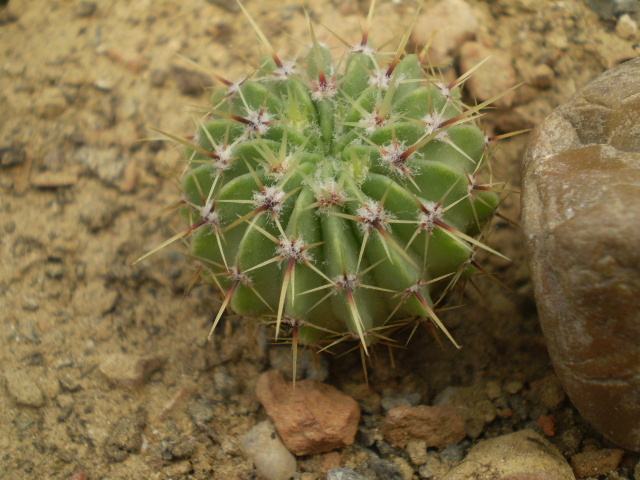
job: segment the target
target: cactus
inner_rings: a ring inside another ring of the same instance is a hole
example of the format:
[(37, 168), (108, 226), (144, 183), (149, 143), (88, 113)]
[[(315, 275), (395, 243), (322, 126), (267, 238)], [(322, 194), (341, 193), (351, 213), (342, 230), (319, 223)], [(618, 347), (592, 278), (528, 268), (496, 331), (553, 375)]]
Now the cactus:
[(404, 35), (395, 53), (377, 52), (368, 39), (373, 9), (373, 1), (360, 44), (347, 46), (336, 65), (331, 51), (317, 39), (310, 21), (311, 44), (307, 53), (295, 61), (282, 61), (257, 25), (240, 4), (268, 54), (248, 77), (234, 83), (215, 75), (224, 87), (213, 92), (212, 107), (189, 140), (165, 134), (185, 146), (187, 164), (182, 178), (183, 196), (180, 209), (190, 226), (146, 255), (189, 235), (190, 254), (202, 264), (202, 274), (222, 292), (223, 300), (213, 323), (212, 332), (227, 308), (240, 315), (273, 321), (276, 341), (286, 336), (294, 345), (331, 346), (345, 339), (357, 339), (364, 356), (376, 341), (390, 342), (389, 331), (424, 321), (435, 325), (457, 346), (435, 311), (455, 283), (484, 270), (474, 258), (478, 248), (502, 256), (478, 240), (500, 201), (493, 185), (479, 185), (475, 176), (487, 163), (490, 140), (477, 125), (477, 119), (495, 98), (469, 108), (461, 102), (460, 90), (470, 72), (447, 86), (425, 64), (424, 55), (404, 54), (410, 31)]

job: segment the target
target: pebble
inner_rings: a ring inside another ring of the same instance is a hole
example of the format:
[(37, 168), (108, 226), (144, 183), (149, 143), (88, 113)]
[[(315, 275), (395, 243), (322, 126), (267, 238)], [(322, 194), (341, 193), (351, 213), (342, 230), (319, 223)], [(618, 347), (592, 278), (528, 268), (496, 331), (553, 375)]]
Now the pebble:
[(524, 430), (518, 432), (482, 441), (474, 446), (464, 460), (445, 475), (442, 480), (519, 480), (576, 480), (572, 470), (565, 459), (550, 442), (538, 434), (530, 430)]
[(415, 465), (424, 465), (427, 460), (427, 450), (426, 441), (414, 439), (410, 439), (407, 443), (405, 450), (409, 456), (411, 462)]
[(423, 479), (432, 480), (441, 479), (444, 474), (450, 469), (450, 467), (442, 463), (435, 452), (428, 452), (427, 457), (427, 461), (420, 467), (418, 471), (418, 475)]
[(619, 17), (615, 28), (616, 34), (620, 37), (624, 39), (630, 40), (638, 37), (638, 24), (627, 12)]
[(332, 469), (327, 471), (327, 475), (326, 480), (370, 480), (370, 478), (361, 475), (351, 468), (345, 467), (347, 468)]
[(434, 38), (428, 53), (432, 64), (452, 62), (451, 55), (455, 53), (465, 41), (472, 39), (479, 27), (477, 18), (470, 4), (464, 0), (450, 0), (437, 3), (421, 13), (417, 20), (412, 33), (412, 41), (420, 46), (426, 45), (435, 33)]
[(123, 416), (118, 419), (109, 434), (105, 443), (104, 450), (107, 457), (111, 460), (117, 462), (122, 462), (128, 458), (131, 453), (135, 454), (140, 453), (143, 442), (142, 432), (146, 425), (147, 421), (147, 412), (141, 409), (132, 414)]
[(535, 403), (539, 403), (543, 405), (551, 411), (556, 411), (563, 405), (566, 399), (566, 395), (562, 389), (562, 387), (556, 375), (553, 374), (531, 383), (528, 396), (532, 398)]
[(122, 178), (126, 166), (126, 162), (124, 157), (118, 148), (111, 148), (103, 149), (92, 147), (82, 147), (75, 152), (73, 157), (75, 161), (84, 167), (99, 178), (109, 184), (114, 185)]
[[(309, 349), (299, 349), (298, 354), (296, 370), (296, 380), (300, 380), (307, 379), (319, 382), (325, 381), (329, 374), (328, 363), (325, 356), (318, 354), (314, 355)], [(276, 346), (269, 349), (269, 360), (271, 367), (282, 372), (288, 380), (293, 380), (293, 362), (291, 348), (290, 346)]]
[(232, 398), (241, 392), (241, 384), (238, 378), (230, 375), (226, 367), (222, 366), (215, 369), (212, 376), (216, 394), (222, 395), (226, 399)]
[(294, 476), (297, 468), (296, 459), (287, 449), (281, 439), (277, 434), (273, 425), (270, 421), (266, 420), (251, 428), (248, 432), (243, 435), (241, 439), (241, 447), (249, 459), (251, 459), (259, 473), (267, 480), (288, 480)]
[(545, 436), (550, 437), (555, 436), (557, 431), (557, 426), (555, 421), (555, 417), (552, 415), (540, 415), (538, 419), (538, 424), (542, 429)]
[(32, 185), (37, 188), (48, 189), (70, 187), (76, 184), (78, 180), (78, 175), (74, 173), (56, 172), (45, 172), (31, 176), (30, 181)]
[(194, 452), (196, 447), (196, 440), (194, 436), (190, 435), (186, 435), (174, 441), (170, 441), (162, 453), (162, 459), (165, 461), (181, 460), (190, 458)]
[(39, 91), (34, 102), (35, 109), (39, 116), (45, 119), (53, 119), (60, 116), (67, 108), (68, 105), (67, 100), (62, 91), (56, 87), (46, 87)]
[(100, 371), (109, 381), (115, 385), (126, 389), (133, 390), (140, 388), (148, 379), (150, 375), (161, 367), (164, 362), (160, 358), (153, 356), (142, 356), (131, 354), (122, 354), (118, 353), (107, 356), (98, 367)]
[[(407, 460), (401, 457), (394, 457), (391, 461), (395, 466), (399, 472), (401, 476), (402, 480), (412, 480), (414, 472), (414, 470), (411, 466)], [(386, 479), (388, 477), (382, 477)]]
[(575, 407), (601, 433), (618, 446), (640, 452), (640, 404), (637, 400), (640, 378), (637, 374), (640, 345), (637, 340), (640, 336), (640, 272), (637, 268), (640, 260), (640, 156), (640, 59), (635, 58), (602, 74), (560, 106), (532, 132), (524, 159), (522, 206), (522, 220), (527, 252), (541, 325), (556, 374)]
[(85, 18), (93, 16), (97, 9), (97, 5), (96, 2), (89, 1), (85, 0), (81, 0), (75, 7), (75, 16), (79, 18)]
[(455, 464), (462, 460), (465, 452), (465, 448), (468, 448), (468, 445), (464, 445), (465, 441), (461, 444), (449, 445), (440, 451), (440, 458), (443, 463), (451, 465)]
[(373, 453), (369, 458), (367, 465), (366, 472), (367, 477), (376, 480), (404, 480), (403, 474), (400, 468), (395, 463), (378, 457)]
[(386, 440), (393, 445), (399, 448), (404, 448), (410, 439), (423, 439), (428, 447), (441, 447), (460, 442), (466, 435), (464, 419), (459, 409), (451, 405), (433, 406), (422, 405), (413, 407), (400, 406), (388, 412), (383, 422), (383, 433)]
[(353, 444), (360, 419), (360, 410), (356, 401), (331, 386), (310, 380), (302, 380), (294, 385), (290, 382), (286, 381), (282, 373), (276, 370), (271, 370), (262, 374), (258, 380), (256, 390), (257, 397), (274, 423), (287, 448), (296, 455), (305, 455), (322, 453)]
[[(484, 64), (474, 71), (470, 78), (466, 81), (465, 85), (471, 95), (479, 101), (488, 100), (504, 92), (516, 84), (516, 72), (513, 66), (513, 58), (508, 50), (500, 49), (490, 49), (477, 42), (465, 42), (460, 49), (460, 65), (462, 71), (468, 71), (484, 60), (488, 59)], [(492, 102), (496, 107), (507, 108), (511, 106), (515, 97), (515, 92), (511, 92)]]
[(17, 404), (34, 407), (41, 407), (44, 403), (44, 396), (40, 387), (21, 370), (11, 370), (4, 373), (5, 385), (9, 393)]
[(114, 309), (119, 295), (117, 291), (107, 289), (102, 281), (95, 280), (78, 287), (73, 297), (72, 304), (77, 314), (86, 315), (92, 314), (99, 315), (103, 315)]
[(513, 380), (515, 381), (510, 381), (505, 384), (504, 387), (505, 391), (513, 395), (517, 394), (521, 392), (524, 386), (522, 382), (518, 380)]
[(492, 402), (487, 399), (484, 388), (474, 387), (452, 387), (446, 388), (440, 392), (434, 401), (434, 405), (451, 405), (458, 408), (465, 421), (465, 429), (468, 436), (475, 439), (479, 437), (484, 430), (485, 425), (493, 421), (496, 416), (496, 409)]
[(18, 143), (13, 143), (6, 146), (0, 146), (0, 166), (5, 167), (13, 166), (23, 164), (27, 158), (27, 154), (24, 146)]
[(616, 469), (622, 460), (625, 451), (618, 449), (600, 449), (577, 454), (572, 457), (571, 462), (574, 471), (577, 478), (598, 477), (596, 476), (605, 475)]

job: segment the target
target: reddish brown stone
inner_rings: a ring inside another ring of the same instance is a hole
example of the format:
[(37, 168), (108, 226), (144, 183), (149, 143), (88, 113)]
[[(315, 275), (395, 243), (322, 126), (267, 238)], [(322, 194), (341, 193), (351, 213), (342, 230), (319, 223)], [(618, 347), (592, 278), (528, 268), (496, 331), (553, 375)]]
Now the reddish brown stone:
[(262, 374), (258, 380), (256, 392), (259, 399), (288, 449), (296, 455), (307, 455), (327, 452), (353, 443), (360, 418), (360, 410), (356, 401), (331, 386), (310, 380), (297, 381), (294, 389), (293, 383), (286, 381), (282, 373), (275, 369)]
[(640, 313), (640, 165), (640, 59), (636, 58), (604, 73), (577, 93), (542, 122), (531, 135), (524, 161), (522, 204), (522, 220), (540, 319), (554, 368), (571, 401), (589, 422), (611, 441), (628, 449), (640, 451)]
[(458, 443), (466, 437), (465, 422), (458, 408), (450, 405), (434, 406), (422, 406), (413, 407), (401, 406), (390, 410), (385, 419), (383, 427), (383, 433), (386, 440), (396, 447), (404, 448), (410, 439), (418, 439), (426, 441), (426, 447), (442, 447)]
[(580, 478), (595, 477), (609, 473), (618, 467), (624, 455), (624, 451), (617, 449), (602, 449), (581, 453), (573, 456), (571, 461), (576, 477)]

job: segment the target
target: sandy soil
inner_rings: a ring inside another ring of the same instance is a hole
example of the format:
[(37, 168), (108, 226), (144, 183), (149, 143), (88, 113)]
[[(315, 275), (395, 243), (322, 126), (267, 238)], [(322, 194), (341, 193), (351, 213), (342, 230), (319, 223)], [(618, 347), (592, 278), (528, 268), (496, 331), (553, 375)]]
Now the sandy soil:
[[(145, 262), (133, 265), (136, 258), (180, 228), (179, 218), (157, 219), (157, 214), (176, 199), (181, 157), (178, 148), (160, 140), (140, 141), (155, 136), (150, 127), (188, 135), (197, 106), (205, 105), (212, 80), (196, 72), (180, 55), (209, 66), (226, 78), (239, 78), (259, 55), (255, 37), (231, 0), (133, 0), (129, 1), (13, 0), (0, 9), (0, 213), (0, 324), (2, 328), (0, 363), (7, 384), (0, 391), (0, 477), (8, 479), (139, 479), (143, 478), (256, 479), (253, 465), (239, 452), (238, 438), (266, 415), (254, 397), (255, 380), (268, 364), (264, 338), (239, 320), (229, 318), (211, 344), (205, 339), (218, 301), (212, 289), (201, 286), (184, 295), (194, 269), (178, 248), (167, 248)], [(518, 228), (500, 221), (490, 243), (514, 260), (508, 264), (490, 259), (485, 263), (513, 292), (506, 291), (487, 279), (477, 280), (477, 291), (469, 287), (463, 308), (447, 313), (447, 323), (465, 348), (459, 353), (446, 344), (442, 349), (427, 332), (420, 333), (405, 352), (395, 353), (395, 370), (382, 353), (371, 369), (371, 395), (418, 391), (427, 404), (447, 386), (496, 387), (508, 401), (518, 396), (526, 413), (498, 418), (485, 427), (481, 438), (537, 425), (540, 404), (529, 393), (531, 384), (553, 373), (538, 325)], [(512, 54), (521, 82), (533, 64), (544, 63), (554, 71), (549, 85), (526, 85), (519, 89), (511, 110), (496, 112), (487, 125), (498, 132), (531, 127), (588, 80), (609, 67), (638, 54), (637, 37), (629, 39), (579, 1), (499, 0), (473, 3), (481, 22), (476, 38), (487, 47)], [(248, 7), (285, 58), (307, 39), (302, 4), (317, 19), (354, 41), (366, 7), (350, 2), (246, 1)], [(157, 357), (164, 362), (142, 387), (132, 390), (109, 384), (98, 367), (116, 352)], [(559, 431), (551, 439), (568, 457), (586, 448), (608, 445), (580, 419), (568, 403), (553, 414)], [(495, 163), (496, 174), (516, 187), (520, 180), (519, 162), (527, 135), (504, 141)], [(347, 391), (364, 382), (357, 354), (332, 361), (329, 382)], [(395, 35), (411, 23), (411, 1), (380, 1), (377, 14)], [(322, 457), (301, 458), (298, 469), (309, 479), (324, 478)], [(357, 445), (340, 451), (342, 465), (358, 466), (363, 454)], [(620, 468), (606, 478), (630, 478), (637, 458), (628, 454)], [(511, 218), (518, 218), (518, 197), (508, 197), (502, 211)], [(368, 415), (367, 428), (379, 439), (382, 414)], [(400, 451), (382, 449), (380, 442), (376, 447), (385, 458), (407, 456)]]

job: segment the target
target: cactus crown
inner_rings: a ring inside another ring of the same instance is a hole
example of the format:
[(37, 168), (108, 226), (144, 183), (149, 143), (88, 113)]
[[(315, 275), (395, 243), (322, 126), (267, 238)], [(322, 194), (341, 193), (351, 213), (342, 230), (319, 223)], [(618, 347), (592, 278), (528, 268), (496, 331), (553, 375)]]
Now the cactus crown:
[(469, 108), (460, 100), (460, 89), (469, 73), (447, 86), (430, 73), (420, 55), (404, 53), (410, 31), (403, 37), (395, 53), (378, 52), (367, 38), (373, 10), (372, 4), (360, 44), (347, 47), (336, 65), (328, 48), (318, 41), (309, 21), (311, 44), (306, 54), (295, 61), (282, 61), (251, 17), (246, 15), (269, 54), (250, 75), (236, 83), (215, 76), (224, 86), (213, 93), (211, 109), (197, 127), (195, 136), (187, 140), (166, 134), (186, 146), (187, 165), (184, 172), (182, 212), (191, 226), (149, 253), (189, 234), (191, 255), (199, 259), (204, 274), (225, 296), (213, 325), (212, 332), (227, 307), (238, 314), (275, 321), (275, 339), (281, 338), (285, 327), (294, 344), (331, 345), (351, 337), (358, 340), (364, 355), (374, 341), (389, 341), (388, 331), (426, 319), (445, 333), (456, 344), (436, 315), (437, 304), (456, 282), (482, 270), (474, 258), (478, 248), (500, 255), (478, 240), (499, 201), (491, 186), (476, 184), (476, 175), (487, 162), (489, 140), (476, 124), (482, 108), (492, 100)]

